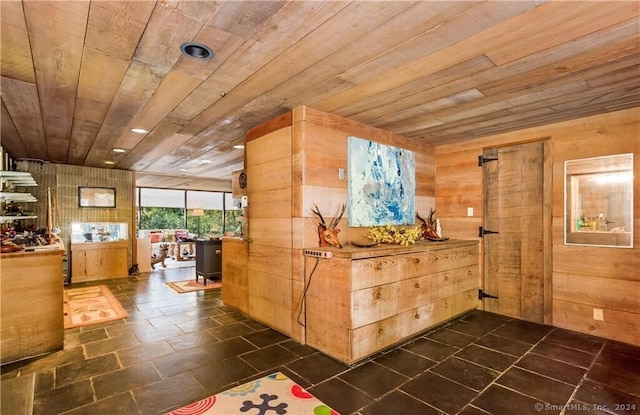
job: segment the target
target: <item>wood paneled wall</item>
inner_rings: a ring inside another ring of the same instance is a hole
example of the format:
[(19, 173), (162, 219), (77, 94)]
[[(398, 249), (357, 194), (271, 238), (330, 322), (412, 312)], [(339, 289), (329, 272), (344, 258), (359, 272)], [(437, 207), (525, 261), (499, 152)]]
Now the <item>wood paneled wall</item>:
[[(433, 147), (417, 145), (404, 137), (331, 114), (304, 107), (299, 108), (247, 132), (246, 165), (248, 181), (247, 189), (249, 201), (249, 307), (251, 316), (304, 343), (304, 328), (297, 322), (300, 311), (305, 281), (303, 249), (317, 247), (318, 241), (316, 217), (311, 212), (312, 205), (316, 204), (326, 219), (333, 218), (340, 205), (347, 202), (347, 139), (350, 135), (411, 150), (416, 153), (416, 199), (418, 211), (426, 214), (435, 204), (435, 164)], [(338, 226), (342, 231), (339, 235), (343, 245), (354, 239), (361, 239), (366, 229), (348, 227), (346, 213)], [(339, 169), (344, 169), (344, 178), (339, 178)]]
[[(61, 238), (68, 253), (70, 248), (71, 230), (71, 222), (123, 222), (128, 224), (129, 237), (128, 258), (128, 266), (132, 265), (132, 245), (135, 240), (135, 216), (133, 194), (134, 184), (132, 171), (105, 169), (32, 161), (17, 161), (16, 170), (30, 172), (39, 186), (23, 189), (33, 194), (38, 199), (37, 203), (29, 204), (28, 208), (33, 210), (38, 217), (34, 222), (37, 226), (42, 228), (46, 226), (46, 211), (47, 189), (51, 188), (54, 218), (53, 225), (62, 228)], [(78, 208), (78, 186), (103, 187), (112, 187), (116, 189), (116, 208)]]
[[(552, 289), (553, 307), (551, 319), (554, 326), (625, 342), (640, 346), (640, 107), (621, 111), (482, 138), (454, 145), (444, 145), (436, 147), (436, 204), (446, 236), (466, 239), (477, 238), (478, 226), (482, 225), (483, 180), (482, 169), (476, 165), (482, 149), (547, 138), (551, 139), (552, 175), (552, 248), (553, 258)], [(634, 153), (634, 248), (627, 249), (564, 245), (563, 235), (564, 199), (563, 165), (565, 160), (611, 155), (621, 153)], [(604, 309), (604, 321), (595, 321), (592, 317), (593, 308)], [(474, 217), (467, 217), (467, 207), (474, 207)]]
[(299, 339), (301, 334), (295, 334), (291, 319), (292, 299), (292, 268), (291, 253), (292, 243), (291, 198), (292, 168), (292, 143), (291, 126), (277, 125), (268, 130), (260, 129), (247, 133), (246, 158), (248, 212), (247, 237), (249, 241), (248, 282), (248, 296), (247, 303), (250, 316), (287, 335)]

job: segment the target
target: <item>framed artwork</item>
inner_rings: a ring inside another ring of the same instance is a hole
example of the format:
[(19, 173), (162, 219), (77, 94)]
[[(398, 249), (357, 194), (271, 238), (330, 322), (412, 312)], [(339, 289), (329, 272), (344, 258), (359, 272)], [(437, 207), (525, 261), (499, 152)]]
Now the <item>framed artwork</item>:
[(374, 142), (349, 135), (348, 140), (348, 225), (354, 227), (392, 225), (411, 225), (415, 223), (415, 156), (414, 152), (404, 149)]
[(116, 208), (116, 188), (92, 187), (78, 187), (78, 195), (79, 207), (90, 208)]

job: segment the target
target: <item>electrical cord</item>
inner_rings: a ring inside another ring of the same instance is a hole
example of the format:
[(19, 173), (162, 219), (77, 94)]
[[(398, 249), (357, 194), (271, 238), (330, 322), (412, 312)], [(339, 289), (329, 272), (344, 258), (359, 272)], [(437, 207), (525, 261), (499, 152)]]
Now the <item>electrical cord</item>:
[(313, 275), (319, 263), (320, 259), (319, 257), (316, 257), (316, 262), (309, 276), (309, 278), (306, 286), (304, 290), (303, 291), (301, 300), (300, 305), (300, 309), (297, 318), (297, 323), (303, 327), (306, 327), (306, 313), (305, 316), (305, 321), (304, 323), (300, 321), (301, 315), (302, 315), (302, 311), (305, 306), (306, 302), (306, 298), (307, 292), (310, 286)]

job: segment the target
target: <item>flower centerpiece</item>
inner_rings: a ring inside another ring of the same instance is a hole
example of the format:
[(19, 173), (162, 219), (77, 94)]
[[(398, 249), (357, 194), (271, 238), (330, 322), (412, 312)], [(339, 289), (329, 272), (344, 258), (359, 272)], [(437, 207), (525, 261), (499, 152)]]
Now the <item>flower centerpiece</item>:
[(365, 235), (365, 237), (377, 243), (399, 244), (404, 246), (415, 243), (421, 236), (421, 231), (419, 227), (405, 228), (396, 228), (390, 225), (383, 225), (385, 226), (371, 227)]

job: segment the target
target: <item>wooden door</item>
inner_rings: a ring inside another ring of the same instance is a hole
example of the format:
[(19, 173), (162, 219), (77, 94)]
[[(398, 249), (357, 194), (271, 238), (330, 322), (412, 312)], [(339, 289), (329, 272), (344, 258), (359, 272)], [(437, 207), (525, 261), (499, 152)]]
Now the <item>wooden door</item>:
[(484, 269), (483, 276), (483, 292), (499, 298), (484, 298), (484, 310), (538, 323), (551, 323), (551, 166), (547, 141), (537, 141), (511, 146), (485, 150), (483, 166), (485, 182), (484, 231), (494, 231), (499, 233), (484, 233), (483, 240)]

